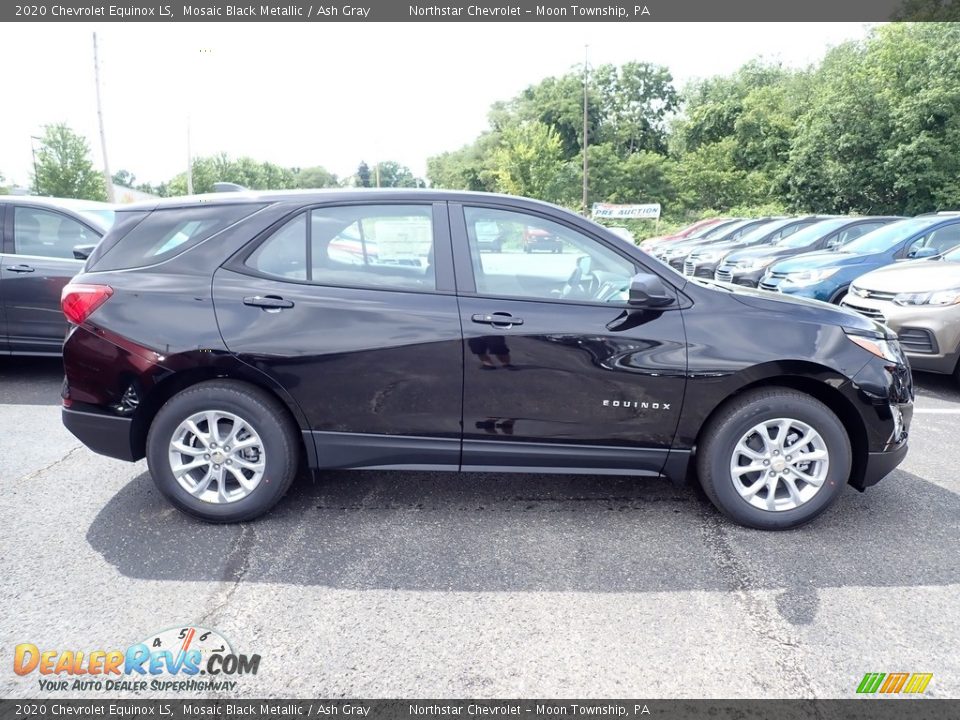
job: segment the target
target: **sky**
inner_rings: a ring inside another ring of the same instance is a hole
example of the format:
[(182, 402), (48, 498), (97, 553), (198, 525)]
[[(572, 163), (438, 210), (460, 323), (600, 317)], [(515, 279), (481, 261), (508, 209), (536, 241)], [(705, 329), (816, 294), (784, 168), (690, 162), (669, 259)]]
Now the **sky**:
[(798, 68), (817, 62), (831, 46), (867, 35), (870, 26), (862, 23), (423, 23), (83, 23), (5, 24), (0, 27), (0, 48), (4, 57), (4, 99), (0, 113), (0, 171), (10, 183), (29, 184), (32, 165), (31, 136), (40, 136), (44, 124), (64, 122), (88, 139), (98, 168), (101, 161), (96, 109), (92, 33), (98, 33), (103, 109), (110, 170), (130, 170), (140, 182), (164, 182), (186, 168), (189, 142), (194, 157), (222, 152), (295, 167), (322, 165), (341, 176), (353, 174), (360, 161), (396, 160), (423, 176), (427, 157), (468, 144), (487, 127), (487, 112), (492, 102), (509, 99), (527, 86), (583, 63), (586, 44), (590, 65), (644, 61), (668, 66), (678, 87), (692, 79), (731, 72), (757, 56)]

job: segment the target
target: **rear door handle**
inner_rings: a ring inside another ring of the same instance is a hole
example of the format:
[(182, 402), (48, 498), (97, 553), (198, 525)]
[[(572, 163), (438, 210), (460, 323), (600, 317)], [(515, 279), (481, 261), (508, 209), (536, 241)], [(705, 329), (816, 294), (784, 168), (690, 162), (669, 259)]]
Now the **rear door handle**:
[(36, 270), (32, 267), (24, 264), (20, 264), (4, 268), (7, 270), (12, 272), (21, 273), (31, 273)]
[(242, 300), (245, 305), (259, 307), (270, 310), (277, 310), (294, 307), (294, 303), (281, 297), (272, 295), (260, 296), (246, 297)]
[(496, 326), (503, 326), (522, 325), (524, 321), (521, 318), (512, 316), (508, 313), (491, 313), (487, 314), (476, 314), (472, 315), (472, 322), (483, 324), (488, 324)]

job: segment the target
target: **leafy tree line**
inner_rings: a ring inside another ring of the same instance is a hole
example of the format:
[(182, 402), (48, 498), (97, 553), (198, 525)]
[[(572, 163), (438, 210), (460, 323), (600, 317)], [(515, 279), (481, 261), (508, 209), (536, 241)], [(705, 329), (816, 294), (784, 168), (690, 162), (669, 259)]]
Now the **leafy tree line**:
[[(661, 202), (668, 222), (717, 212), (847, 212), (912, 214), (960, 205), (960, 23), (896, 23), (877, 28), (864, 40), (832, 48), (818, 65), (799, 71), (753, 61), (732, 74), (694, 82), (678, 93), (667, 69), (644, 63), (596, 67), (588, 85), (588, 155), (590, 201)], [(578, 208), (581, 195), (583, 131), (583, 80), (579, 70), (560, 77), (548, 78), (509, 101), (494, 104), (489, 114), (490, 128), (469, 145), (428, 159), (428, 177), (434, 186), (524, 194)]]
[[(383, 161), (371, 167), (361, 161), (355, 174), (341, 179), (321, 166), (287, 168), (268, 162), (260, 162), (248, 157), (230, 158), (225, 152), (213, 156), (194, 158), (192, 165), (192, 183), (194, 193), (213, 192), (215, 182), (233, 182), (252, 189), (264, 190), (270, 189), (319, 188), (351, 186), (364, 187), (424, 187), (426, 182), (415, 176), (409, 168), (395, 161)], [(105, 201), (107, 196), (102, 174), (93, 166), (88, 142), (64, 124), (46, 126), (35, 155), (35, 172), (32, 178), (33, 191), (40, 195)], [(122, 169), (112, 175), (113, 183), (163, 197), (187, 194), (187, 172), (180, 173), (168, 181), (157, 184), (138, 182), (136, 176), (128, 170)], [(0, 194), (5, 193), (4, 178), (0, 174)]]

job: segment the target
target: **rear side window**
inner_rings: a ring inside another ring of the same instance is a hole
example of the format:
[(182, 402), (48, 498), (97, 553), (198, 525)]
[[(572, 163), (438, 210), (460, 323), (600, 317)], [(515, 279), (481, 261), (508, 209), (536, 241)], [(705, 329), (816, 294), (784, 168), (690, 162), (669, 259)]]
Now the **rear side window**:
[(364, 205), (356, 206), (315, 208), (299, 214), (280, 227), (246, 259), (245, 265), (257, 272), (284, 280), (338, 287), (364, 287), (377, 289), (431, 291), (436, 289), (433, 261), (432, 207), (428, 205)]
[[(263, 205), (239, 204), (235, 205), (206, 205), (184, 208), (172, 208), (155, 210), (103, 252), (102, 257), (96, 264), (96, 270), (110, 270), (142, 267), (162, 262), (176, 256), (260, 209)], [(109, 233), (105, 242), (109, 243), (111, 239)]]

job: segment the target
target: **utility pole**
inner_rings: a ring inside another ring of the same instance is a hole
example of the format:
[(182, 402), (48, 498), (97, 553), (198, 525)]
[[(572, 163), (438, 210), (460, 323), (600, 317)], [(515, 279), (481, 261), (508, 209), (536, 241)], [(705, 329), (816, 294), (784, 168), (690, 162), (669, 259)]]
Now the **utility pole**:
[(589, 45), (585, 45), (585, 53), (583, 79), (583, 148), (582, 191), (582, 211), (584, 216), (588, 216), (588, 159), (587, 154), (589, 141), (588, 136), (588, 51)]
[(375, 165), (376, 188), (380, 188), (380, 162), (378, 161)]
[(103, 158), (103, 173), (108, 202), (115, 202), (112, 177), (110, 173), (107, 155), (107, 150), (101, 100), (97, 36), (94, 31), (93, 36), (94, 68), (95, 72), (96, 97), (97, 109), (102, 154)]

